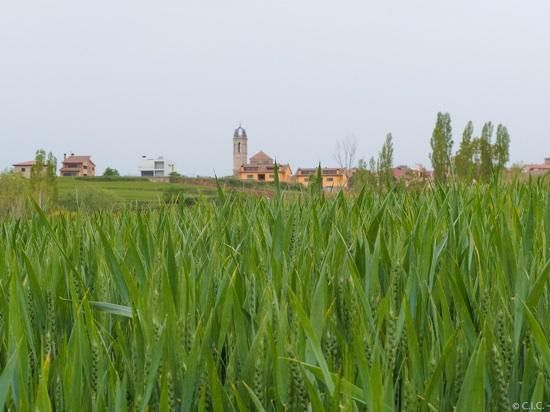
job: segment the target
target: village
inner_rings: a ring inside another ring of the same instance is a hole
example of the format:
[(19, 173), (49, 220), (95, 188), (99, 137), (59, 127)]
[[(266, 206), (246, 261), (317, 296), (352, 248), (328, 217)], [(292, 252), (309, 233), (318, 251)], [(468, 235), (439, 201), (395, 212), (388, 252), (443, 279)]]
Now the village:
[(0, 411), (244, 412), (497, 412), (550, 410), (550, 118), (547, 114), (550, 91), (550, 0), (374, 1), (69, 1), (3, 1), (0, 30)]
[[(277, 161), (261, 150), (248, 158), (248, 137), (245, 129), (240, 124), (234, 131), (233, 135), (232, 158), (232, 178), (239, 180), (249, 182), (267, 183), (275, 181), (275, 167), (277, 163), (279, 181), (283, 183), (300, 185), (306, 188), (318, 171), (318, 167), (314, 165), (297, 168), (294, 173), (290, 164)], [(171, 176), (179, 176), (175, 162), (160, 156), (156, 158), (143, 156), (137, 168), (137, 176), (157, 182), (168, 182)], [(97, 177), (96, 166), (91, 155), (78, 155), (74, 153), (64, 153), (59, 172), (60, 177)], [(323, 189), (344, 189), (349, 188), (351, 180), (359, 168), (353, 166), (338, 165), (330, 167), (320, 167)], [(433, 180), (433, 172), (420, 165), (412, 167), (405, 165), (401, 165), (391, 168), (391, 176), (396, 180), (405, 179)], [(550, 173), (550, 157), (546, 157), (543, 163), (526, 164), (522, 168), (522, 172), (527, 175), (538, 175)], [(30, 178), (35, 159), (12, 164), (12, 171), (26, 178)]]

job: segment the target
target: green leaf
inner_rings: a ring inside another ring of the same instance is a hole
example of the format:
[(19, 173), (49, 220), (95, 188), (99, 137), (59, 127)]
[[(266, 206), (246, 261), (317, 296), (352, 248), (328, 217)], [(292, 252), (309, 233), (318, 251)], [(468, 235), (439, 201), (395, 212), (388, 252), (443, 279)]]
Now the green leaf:
[(100, 311), (108, 313), (119, 316), (122, 316), (128, 318), (132, 318), (133, 316), (132, 309), (128, 306), (120, 305), (107, 302), (90, 301), (89, 303), (95, 308)]
[(457, 404), (456, 411), (481, 411), (485, 410), (485, 387), (484, 383), (486, 351), (484, 338), (479, 343), (477, 350), (473, 354), (470, 359), (462, 387)]
[(7, 362), (0, 376), (0, 410), (5, 410), (5, 403), (8, 398), (9, 390), (13, 382), (16, 364), (17, 357), (17, 353), (15, 351), (10, 357)]

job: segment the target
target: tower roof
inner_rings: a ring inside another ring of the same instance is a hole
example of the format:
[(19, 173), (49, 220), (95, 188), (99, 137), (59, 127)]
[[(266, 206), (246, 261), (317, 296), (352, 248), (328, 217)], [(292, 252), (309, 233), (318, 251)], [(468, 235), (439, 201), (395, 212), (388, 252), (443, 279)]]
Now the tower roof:
[(247, 138), (246, 131), (241, 125), (240, 123), (239, 126), (236, 130), (235, 128), (234, 137), (242, 137)]

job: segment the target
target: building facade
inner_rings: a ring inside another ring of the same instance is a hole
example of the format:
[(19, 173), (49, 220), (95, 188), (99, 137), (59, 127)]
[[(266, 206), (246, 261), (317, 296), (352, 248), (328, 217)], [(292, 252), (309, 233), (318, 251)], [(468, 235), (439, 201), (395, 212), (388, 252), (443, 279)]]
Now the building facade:
[[(249, 162), (241, 165), (239, 172), (239, 177), (241, 180), (261, 182), (273, 182), (275, 179), (275, 164), (274, 160), (262, 151), (259, 152), (251, 157)], [(288, 164), (278, 165), (278, 174), (280, 182), (289, 183), (292, 178), (292, 170)]]
[(60, 171), (60, 176), (95, 176), (95, 169), (96, 165), (92, 161), (90, 156), (76, 156), (72, 153), (68, 158), (65, 154)]
[(143, 158), (141, 163), (139, 166), (139, 175), (143, 177), (169, 177), (171, 173), (176, 172), (175, 162), (159, 157), (157, 159), (147, 158)]
[[(343, 168), (321, 168), (322, 185), (323, 189), (342, 189), (348, 187), (348, 177)], [(317, 168), (297, 168), (295, 179), (296, 183), (307, 187), (312, 180), (316, 177), (318, 170)]]
[(32, 161), (29, 161), (17, 163), (12, 165), (13, 166), (13, 170), (15, 173), (19, 173), (21, 175), (26, 178), (30, 178), (31, 176), (31, 170), (35, 163), (36, 163), (33, 159)]

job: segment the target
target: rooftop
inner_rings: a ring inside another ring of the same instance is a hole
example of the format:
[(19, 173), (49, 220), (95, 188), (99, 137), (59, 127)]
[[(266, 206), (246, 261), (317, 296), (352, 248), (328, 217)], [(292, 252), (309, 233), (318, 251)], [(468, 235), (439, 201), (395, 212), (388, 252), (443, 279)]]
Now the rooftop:
[(79, 156), (71, 155), (71, 156), (64, 158), (63, 163), (79, 163), (90, 162), (90, 163), (95, 165), (91, 160), (91, 156), (86, 155), (84, 156)]
[(33, 166), (36, 162), (33, 160), (29, 161), (23, 162), (13, 164), (12, 166), (16, 167), (21, 166), (21, 167), (26, 166)]
[(266, 165), (273, 164), (274, 162), (272, 158), (268, 156), (265, 152), (261, 151), (260, 151), (254, 155), (250, 158), (250, 164), (255, 165)]
[(542, 164), (529, 164), (524, 166), (524, 169), (529, 170), (549, 170), (550, 172), (550, 162), (546, 162)]
[[(331, 176), (342, 175), (344, 174), (342, 169), (340, 168), (323, 168), (322, 167), (321, 172), (323, 176)], [(299, 175), (304, 175), (308, 176), (309, 175), (316, 174), (318, 169), (316, 168), (298, 168), (296, 174)]]
[[(275, 164), (247, 164), (241, 166), (241, 171), (244, 172), (256, 173), (269, 172), (273, 172), (275, 168)], [(288, 170), (291, 171), (290, 166), (291, 165), (285, 164), (281, 164), (283, 165), (278, 165), (280, 171)]]

